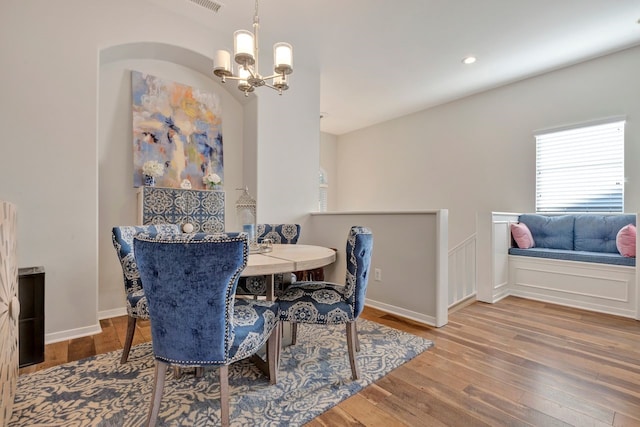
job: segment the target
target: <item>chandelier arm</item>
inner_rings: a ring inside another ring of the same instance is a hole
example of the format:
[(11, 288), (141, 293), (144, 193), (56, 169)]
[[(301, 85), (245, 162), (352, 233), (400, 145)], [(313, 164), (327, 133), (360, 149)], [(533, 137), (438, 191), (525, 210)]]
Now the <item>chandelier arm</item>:
[(266, 83), (262, 86), (270, 88), (278, 92), (279, 95), (282, 95), (283, 91), (283, 89), (282, 88), (278, 88), (271, 85), (267, 83)]
[(272, 80), (279, 77), (286, 78), (286, 75), (284, 75), (281, 73), (277, 73), (269, 76), (263, 77), (261, 78), (264, 80)]
[(255, 69), (254, 71), (254, 67), (249, 66), (245, 66), (244, 69), (248, 71), (250, 75), (251, 78), (255, 78), (262, 79), (262, 78), (258, 72), (257, 69), (257, 60), (255, 63)]

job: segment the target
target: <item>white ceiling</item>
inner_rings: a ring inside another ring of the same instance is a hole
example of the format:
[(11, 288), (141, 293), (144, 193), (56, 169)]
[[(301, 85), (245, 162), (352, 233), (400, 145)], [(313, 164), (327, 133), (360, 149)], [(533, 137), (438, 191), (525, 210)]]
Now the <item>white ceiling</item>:
[[(320, 123), (322, 131), (338, 135), (509, 83), (640, 44), (640, 0), (310, 0), (261, 0), (259, 8), (261, 55), (263, 63), (271, 64), (271, 46), (276, 41), (289, 41), (294, 47), (294, 71), (290, 79), (291, 91), (295, 90), (295, 74), (305, 72), (295, 64), (319, 68), (321, 77), (320, 111), (326, 113)], [(211, 56), (219, 48), (232, 49), (232, 32), (237, 29), (251, 29), (255, 0), (221, 0), (222, 7), (217, 14), (186, 0), (149, 0), (228, 35), (228, 46), (212, 46)], [(479, 61), (471, 65), (463, 65), (461, 59), (468, 55), (476, 55)], [(271, 71), (260, 69), (264, 75)]]

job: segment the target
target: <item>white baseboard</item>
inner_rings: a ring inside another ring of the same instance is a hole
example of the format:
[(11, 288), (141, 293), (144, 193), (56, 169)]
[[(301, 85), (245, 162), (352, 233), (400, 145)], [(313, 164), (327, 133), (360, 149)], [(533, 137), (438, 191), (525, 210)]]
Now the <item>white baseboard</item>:
[[(98, 334), (102, 332), (99, 322), (95, 325), (80, 328), (57, 332), (45, 335), (45, 345), (67, 340)], [(98, 312), (98, 320), (127, 315), (126, 307), (119, 308)]]
[(99, 322), (97, 324), (90, 326), (80, 328), (57, 332), (45, 335), (45, 345), (67, 340), (98, 334), (102, 332)]
[(113, 309), (101, 311), (98, 312), (98, 319), (100, 320), (127, 315), (127, 311), (125, 306), (120, 308)]
[(426, 324), (430, 326), (436, 326), (436, 321), (435, 317), (416, 312), (403, 308), (380, 302), (376, 301), (366, 298), (365, 305), (374, 308), (412, 320), (417, 322)]

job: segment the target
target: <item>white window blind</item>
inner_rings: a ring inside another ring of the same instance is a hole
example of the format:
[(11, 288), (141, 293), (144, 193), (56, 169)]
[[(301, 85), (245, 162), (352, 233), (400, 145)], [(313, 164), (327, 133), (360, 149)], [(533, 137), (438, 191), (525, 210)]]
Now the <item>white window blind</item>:
[(623, 212), (624, 188), (624, 120), (540, 134), (536, 135), (536, 211), (541, 213), (566, 212)]

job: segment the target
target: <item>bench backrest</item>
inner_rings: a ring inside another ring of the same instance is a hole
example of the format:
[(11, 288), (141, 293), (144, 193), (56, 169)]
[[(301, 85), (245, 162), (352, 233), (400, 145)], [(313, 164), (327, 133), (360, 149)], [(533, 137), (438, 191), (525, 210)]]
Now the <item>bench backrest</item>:
[(531, 232), (537, 248), (559, 249), (594, 252), (617, 253), (616, 237), (619, 230), (630, 223), (636, 225), (636, 215), (630, 214), (611, 215), (591, 214), (553, 215), (524, 214), (519, 217), (520, 222), (526, 224)]

